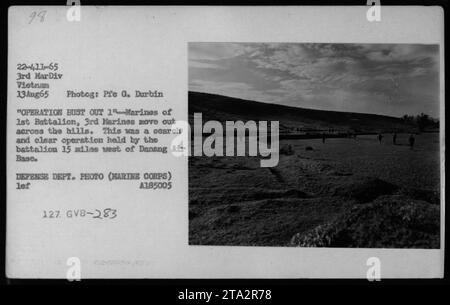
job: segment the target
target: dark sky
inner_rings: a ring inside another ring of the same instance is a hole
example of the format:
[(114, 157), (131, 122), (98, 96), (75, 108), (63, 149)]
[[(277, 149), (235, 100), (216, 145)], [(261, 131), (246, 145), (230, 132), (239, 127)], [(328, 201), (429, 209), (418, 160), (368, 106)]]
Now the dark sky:
[(213, 93), (263, 102), (282, 104), (292, 106), (319, 109), (383, 114), (393, 116), (401, 116), (405, 114), (417, 114), (423, 112), (437, 118), (439, 114), (439, 45), (395, 44), (327, 44), (293, 43), (189, 43), (189, 90)]

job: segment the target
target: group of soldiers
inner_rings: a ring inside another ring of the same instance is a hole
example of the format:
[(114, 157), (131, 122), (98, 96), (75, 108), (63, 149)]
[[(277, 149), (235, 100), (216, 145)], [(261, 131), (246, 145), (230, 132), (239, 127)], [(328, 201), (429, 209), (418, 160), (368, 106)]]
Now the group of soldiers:
[[(410, 147), (412, 150), (415, 142), (415, 139), (414, 134), (410, 134), (408, 141)], [(392, 140), (394, 145), (397, 145), (397, 133), (394, 132), (392, 135)], [(378, 136), (378, 140), (381, 145), (383, 137), (383, 135), (384, 134), (379, 133)], [(322, 142), (325, 143), (326, 138), (326, 134), (324, 133), (322, 133)], [(356, 138), (356, 133), (352, 136)], [(349, 137), (351, 137), (350, 135)]]
[[(408, 139), (409, 145), (412, 150), (415, 142), (415, 138), (413, 134), (410, 134), (409, 138)], [(397, 143), (397, 133), (394, 132), (392, 136), (393, 144), (396, 145)], [(382, 143), (383, 136), (380, 132), (378, 135), (378, 139), (380, 144)]]

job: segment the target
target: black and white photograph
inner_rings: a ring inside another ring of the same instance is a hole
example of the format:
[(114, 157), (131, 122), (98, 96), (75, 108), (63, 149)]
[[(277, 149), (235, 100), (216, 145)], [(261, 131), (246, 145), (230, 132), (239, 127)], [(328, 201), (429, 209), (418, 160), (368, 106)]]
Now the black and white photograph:
[[(5, 170), (6, 181), (4, 213), (5, 225), (4, 274), (8, 282), (121, 283), (175, 283), (165, 298), (186, 303), (243, 302), (271, 302), (283, 295), (268, 284), (347, 282), (372, 283), (411, 279), (440, 281), (445, 278), (446, 239), (445, 186), (445, 54), (444, 9), (434, 0), (428, 5), (388, 5), (363, 1), (355, 5), (282, 5), (278, 3), (255, 5), (187, 5), (154, 3), (122, 6), (73, 3), (24, 5), (12, 3), (5, 12), (5, 69), (7, 81), (4, 92)], [(213, 285), (204, 289), (188, 285), (192, 282)], [(289, 288), (295, 298), (304, 296)]]
[[(259, 156), (249, 154), (250, 143), (263, 140), (258, 136), (252, 138), (247, 129), (243, 133), (246, 155), (232, 156), (215, 147), (215, 155), (190, 155), (189, 160), (189, 245), (362, 248), (409, 248), (440, 249), (440, 84), (439, 45), (429, 44), (288, 43), (190, 42), (188, 48), (189, 66), (188, 107), (191, 126), (196, 124), (194, 116), (201, 116), (203, 124), (208, 121), (220, 122), (224, 126), (229, 122), (279, 122), (279, 153), (277, 163), (266, 167), (261, 166)], [(224, 145), (233, 134), (204, 134), (200, 136), (213, 146)], [(244, 129), (254, 126), (240, 125)]]

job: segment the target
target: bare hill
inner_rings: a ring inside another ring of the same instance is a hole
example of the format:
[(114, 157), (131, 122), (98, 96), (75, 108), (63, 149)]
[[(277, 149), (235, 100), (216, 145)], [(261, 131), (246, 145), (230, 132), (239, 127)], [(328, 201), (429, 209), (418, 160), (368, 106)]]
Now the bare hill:
[(203, 120), (217, 120), (223, 122), (227, 120), (252, 120), (256, 121), (267, 120), (276, 120), (280, 122), (280, 133), (291, 133), (334, 129), (343, 132), (368, 133), (389, 132), (411, 132), (416, 130), (415, 126), (410, 124), (405, 123), (403, 119), (388, 116), (372, 114), (318, 110), (280, 105), (247, 100), (212, 94), (196, 92), (189, 92), (189, 117), (191, 121), (194, 112), (201, 112), (203, 116)]

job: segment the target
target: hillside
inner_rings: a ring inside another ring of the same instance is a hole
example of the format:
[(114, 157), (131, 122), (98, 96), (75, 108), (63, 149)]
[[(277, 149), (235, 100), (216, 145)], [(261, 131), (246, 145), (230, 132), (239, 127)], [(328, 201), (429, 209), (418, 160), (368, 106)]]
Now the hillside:
[(416, 130), (415, 126), (404, 122), (401, 118), (372, 114), (317, 110), (273, 104), (259, 102), (206, 93), (194, 92), (189, 92), (189, 119), (192, 120), (192, 116), (194, 112), (201, 112), (203, 117), (203, 121), (210, 120), (217, 120), (222, 122), (228, 120), (241, 120), (245, 121), (250, 120), (258, 121), (263, 120), (276, 120), (280, 122), (280, 133), (291, 133), (326, 130), (332, 129), (343, 132), (367, 133), (390, 132), (411, 132)]

